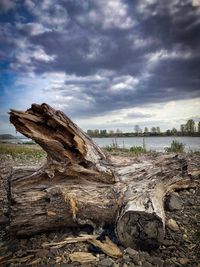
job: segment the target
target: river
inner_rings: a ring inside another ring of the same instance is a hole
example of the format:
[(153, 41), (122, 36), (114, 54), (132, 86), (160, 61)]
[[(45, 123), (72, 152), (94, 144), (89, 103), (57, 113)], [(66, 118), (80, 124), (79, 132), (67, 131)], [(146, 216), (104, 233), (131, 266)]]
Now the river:
[[(184, 144), (185, 146), (185, 151), (200, 151), (200, 137), (173, 137), (169, 136), (171, 137), (145, 137), (144, 140), (146, 148), (146, 149), (151, 150), (149, 149), (159, 152), (163, 152), (165, 151), (165, 147), (169, 147), (172, 141), (176, 140)], [(93, 138), (94, 141), (101, 147), (109, 146), (113, 144), (113, 142), (117, 142), (117, 146), (122, 147), (129, 148), (133, 146), (142, 146), (143, 144), (143, 137), (125, 137), (113, 138), (108, 137), (106, 138)], [(32, 140), (25, 138), (19, 138), (21, 139), (16, 139), (4, 140), (4, 142), (15, 143), (21, 143), (26, 142)]]
[[(150, 150), (148, 149), (154, 150), (158, 152), (163, 152), (165, 151), (165, 147), (169, 147), (172, 141), (176, 140), (184, 144), (185, 146), (185, 151), (191, 151), (189, 150), (196, 151), (200, 151), (200, 137), (173, 137), (169, 136), (171, 137), (145, 137), (144, 140), (146, 148), (146, 149)], [(127, 137), (111, 138), (107, 137), (109, 138), (93, 138), (94, 141), (101, 147), (108, 146), (113, 144), (113, 142), (117, 142), (118, 146), (121, 147), (129, 148), (133, 146), (142, 146), (143, 144), (143, 137)]]

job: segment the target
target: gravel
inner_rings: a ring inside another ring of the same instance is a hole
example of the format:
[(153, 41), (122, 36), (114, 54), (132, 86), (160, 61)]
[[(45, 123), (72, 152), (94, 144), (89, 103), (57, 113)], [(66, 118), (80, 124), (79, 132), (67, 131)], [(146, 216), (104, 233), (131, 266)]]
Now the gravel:
[[(141, 251), (130, 248), (126, 248), (120, 247), (123, 252), (123, 258), (116, 259), (106, 256), (103, 252), (99, 251), (91, 250), (91, 245), (84, 243), (69, 244), (61, 248), (42, 248), (42, 243), (47, 242), (55, 242), (63, 240), (65, 236), (70, 236), (75, 233), (77, 235), (81, 233), (90, 233), (91, 229), (84, 228), (76, 229), (70, 228), (48, 233), (39, 234), (29, 238), (14, 239), (10, 240), (5, 227), (0, 229), (0, 260), (4, 258), (4, 264), (0, 266), (10, 267), (17, 266), (54, 266), (73, 267), (77, 266), (94, 267), (98, 266), (123, 267), (172, 267), (184, 266), (191, 267), (200, 267), (200, 181), (200, 177), (195, 174), (193, 178), (197, 186), (195, 188), (182, 190), (171, 194), (166, 200), (166, 219), (168, 227), (170, 221), (174, 223), (178, 226), (178, 231), (170, 227), (166, 228), (166, 236), (159, 248), (155, 250), (147, 251)], [(82, 265), (70, 262), (69, 254), (76, 251), (83, 251), (93, 253), (99, 261)], [(200, 156), (196, 155), (188, 155), (189, 167), (189, 173), (198, 170), (200, 163)], [(22, 258), (32, 255), (34, 256), (24, 263), (17, 262), (14, 258)], [(21, 163), (15, 161), (15, 167), (22, 166), (16, 164)], [(57, 262), (61, 256), (61, 263)], [(31, 163), (36, 166), (36, 161)], [(111, 234), (110, 239), (114, 238)], [(30, 264), (35, 262), (35, 265)]]

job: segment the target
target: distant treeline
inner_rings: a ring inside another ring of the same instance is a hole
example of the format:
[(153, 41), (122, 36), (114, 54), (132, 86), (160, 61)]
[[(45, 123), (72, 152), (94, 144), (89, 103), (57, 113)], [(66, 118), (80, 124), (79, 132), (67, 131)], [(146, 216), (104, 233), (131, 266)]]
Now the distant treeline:
[(191, 118), (190, 120), (188, 120), (186, 124), (181, 124), (179, 129), (174, 128), (166, 130), (165, 132), (162, 132), (158, 126), (156, 127), (151, 127), (150, 129), (146, 126), (143, 130), (139, 125), (135, 125), (133, 129), (133, 132), (129, 132), (123, 133), (119, 128), (115, 131), (111, 130), (107, 131), (106, 129), (101, 130), (97, 129), (93, 130), (87, 130), (87, 134), (91, 137), (136, 137), (157, 136), (200, 136), (200, 122), (198, 122), (196, 126), (195, 123)]

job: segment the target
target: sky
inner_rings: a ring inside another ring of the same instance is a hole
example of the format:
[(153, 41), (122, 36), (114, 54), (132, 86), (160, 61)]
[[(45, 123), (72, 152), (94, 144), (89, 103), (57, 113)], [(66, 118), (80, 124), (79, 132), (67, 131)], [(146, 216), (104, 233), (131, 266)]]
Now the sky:
[(130, 131), (134, 131), (134, 125), (138, 124), (141, 128), (159, 126), (163, 131), (174, 127), (178, 128), (189, 119), (200, 121), (200, 0), (170, 0), (166, 1), (154, 0), (12, 0), (0, 0), (0, 133), (15, 133), (14, 128), (9, 122), (8, 112), (10, 108), (22, 110), (26, 110), (33, 103), (41, 103), (46, 102), (55, 108), (63, 111), (84, 130), (91, 129), (100, 129)]

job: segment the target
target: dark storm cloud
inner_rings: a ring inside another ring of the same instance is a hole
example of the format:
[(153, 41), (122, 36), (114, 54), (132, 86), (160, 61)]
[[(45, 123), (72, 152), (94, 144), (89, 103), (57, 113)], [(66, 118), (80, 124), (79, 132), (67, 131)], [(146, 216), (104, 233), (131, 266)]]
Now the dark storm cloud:
[[(123, 0), (80, 1), (76, 0), (60, 1), (49, 0), (41, 1), (26, 0), (23, 5), (18, 5), (16, 9), (15, 23), (11, 22), (5, 15), (4, 20), (1, 25), (8, 28), (0, 38), (4, 45), (2, 55), (7, 54), (11, 68), (17, 71), (33, 72), (37, 74), (56, 72), (64, 72), (67, 76), (62, 86), (53, 86), (47, 89), (59, 95), (55, 101), (74, 116), (92, 116), (121, 109), (173, 100), (194, 98), (199, 96), (200, 40), (199, 34), (200, 30), (200, 7), (192, 7), (192, 1), (186, 0), (169, 1), (147, 0)], [(4, 2), (4, 11), (9, 12), (13, 7), (6, 8)]]

